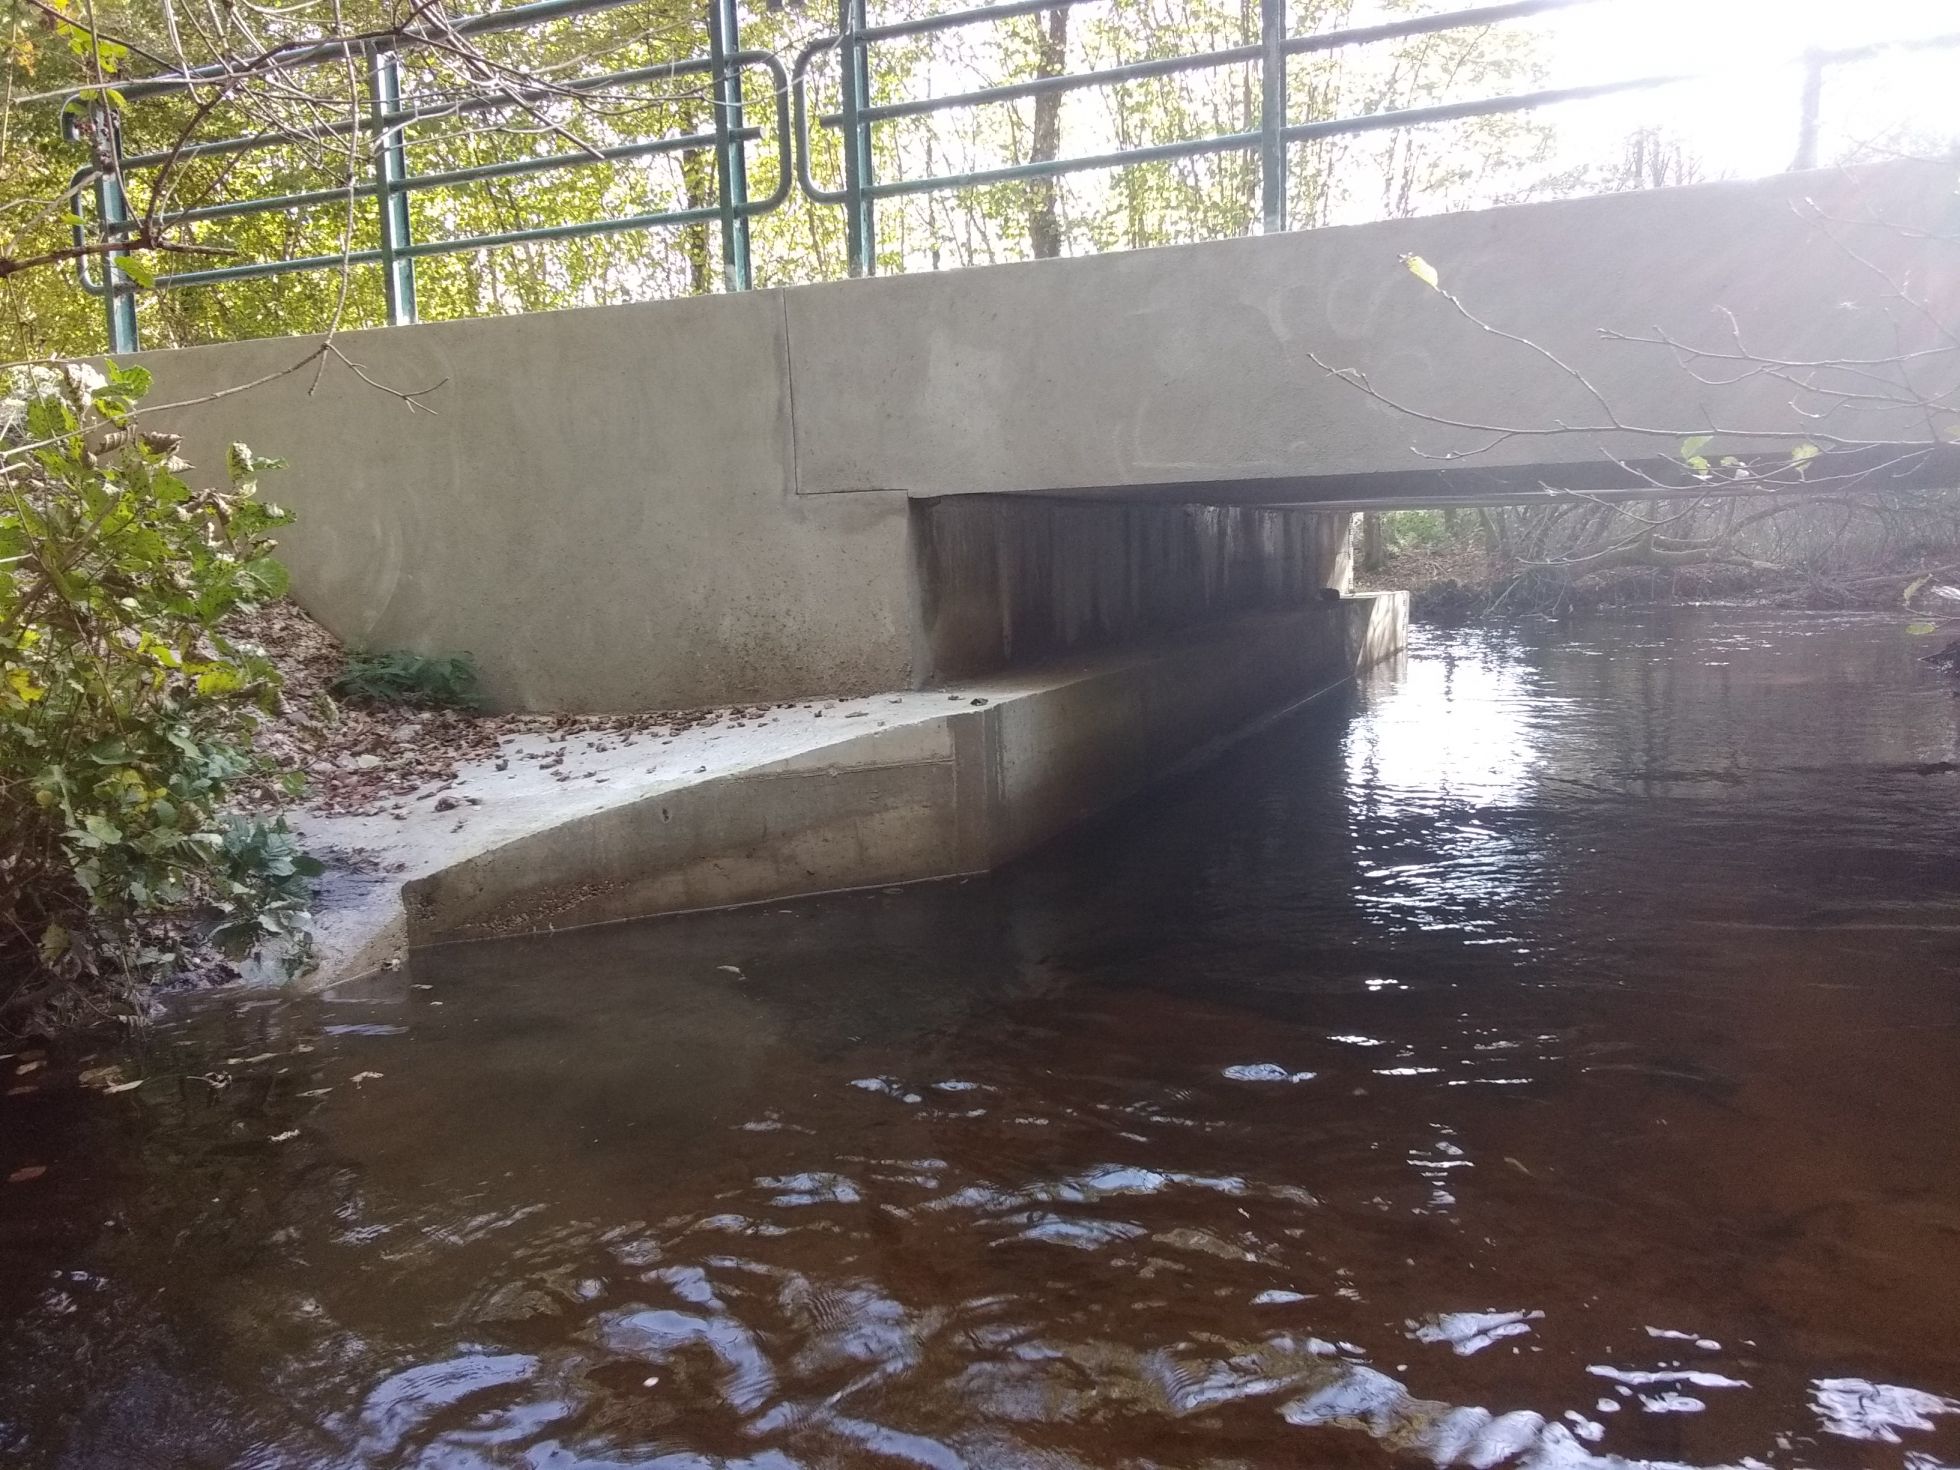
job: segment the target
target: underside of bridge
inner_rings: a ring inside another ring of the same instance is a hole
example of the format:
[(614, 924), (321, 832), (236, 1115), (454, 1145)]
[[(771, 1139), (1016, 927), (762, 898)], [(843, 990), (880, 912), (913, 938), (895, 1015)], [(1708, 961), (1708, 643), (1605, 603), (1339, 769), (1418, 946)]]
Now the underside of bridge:
[[(1953, 166), (1914, 163), (1683, 188), (1102, 256), (346, 334), (316, 383), (317, 342), (296, 337), (146, 355), (164, 402), (232, 391), (171, 416), (207, 466), (238, 438), (292, 462), (275, 489), (301, 516), (286, 545), (299, 598), (350, 644), (474, 652), (499, 703), (529, 709), (634, 709), (898, 689), (1142, 639), (1240, 614), (1306, 606), (1345, 585), (1345, 511), (1367, 507), (1488, 503), (1574, 493), (1647, 495), (1687, 480), (1679, 440), (1713, 434), (1724, 453), (1789, 457), (1794, 429), (1862, 449), (1832, 464), (1917, 484), (1960, 481), (1953, 448), (1928, 447), (1926, 415), (1802, 388), (1803, 363), (1908, 360), (1922, 396), (1960, 388), (1945, 332), (1960, 294), (1950, 240), (1960, 232)], [(1730, 371), (1737, 343), (1788, 372)], [(1444, 291), (1403, 266), (1408, 255), (1428, 263)], [(1683, 342), (1717, 355), (1683, 362)]]

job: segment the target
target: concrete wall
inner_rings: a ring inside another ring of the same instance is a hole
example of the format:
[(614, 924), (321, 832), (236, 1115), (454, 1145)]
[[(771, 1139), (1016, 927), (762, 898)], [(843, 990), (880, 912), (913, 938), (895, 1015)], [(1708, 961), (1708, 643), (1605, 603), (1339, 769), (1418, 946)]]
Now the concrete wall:
[[(1223, 502), (1318, 502), (1489, 490), (1537, 493), (1542, 482), (1599, 487), (1639, 484), (1617, 460), (1678, 452), (1679, 439), (1716, 423), (1926, 443), (1924, 415), (1843, 410), (1814, 423), (1791, 411), (1792, 383), (1762, 374), (1726, 388), (1697, 381), (1665, 349), (1605, 341), (1601, 332), (1667, 333), (1730, 352), (1728, 308), (1753, 351), (1796, 361), (1948, 347), (1940, 327), (1960, 306), (1960, 166), (1912, 162), (1529, 205), (1066, 260), (849, 282), (791, 291), (786, 298), (798, 395), (795, 428), (799, 483), (804, 494), (898, 487), (918, 496), (1065, 490)], [(1661, 428), (1659, 436), (1537, 432), (1494, 444), (1489, 433), (1425, 423), (1366, 398), (1315, 364), (1355, 368), (1400, 402), (1467, 423), (1536, 428), (1599, 423), (1604, 411), (1582, 384), (1544, 356), (1485, 332), (1400, 266), (1404, 253), (1424, 257), (1476, 315), (1546, 346), (1592, 381), (1625, 423)], [(1924, 393), (1960, 387), (1960, 353), (1918, 362)], [(1905, 284), (1930, 313), (1898, 308), (1894, 283)]]
[[(401, 389), (435, 388), (413, 410), (339, 364), (287, 373), (242, 393), (173, 414), (200, 465), (220, 466), (231, 437), (290, 460), (265, 486), (300, 515), (282, 542), (299, 600), (351, 646), (473, 653), (498, 706), (550, 710), (668, 708), (905, 688), (1085, 648), (1112, 646), (1250, 609), (1295, 606), (1344, 581), (1345, 517), (1262, 510), (987, 500), (967, 509), (913, 501), (895, 491), (809, 497), (795, 492), (787, 345), (780, 293), (756, 294), (351, 334), (342, 344), (367, 376)], [(163, 398), (191, 398), (278, 373), (309, 349), (289, 340), (149, 354)]]
[[(332, 361), (315, 384), (311, 367), (169, 418), (188, 427), (193, 460), (221, 475), (224, 442), (236, 438), (291, 461), (264, 489), (300, 514), (283, 541), (299, 600), (351, 645), (474, 652), (500, 706), (594, 711), (673, 707), (905, 686), (911, 681), (915, 616), (906, 499), (897, 493), (806, 498), (794, 494), (784, 327), (780, 295), (754, 294), (348, 334), (339, 345), (373, 379), (406, 389), (435, 388), (417, 413)], [(306, 340), (275, 340), (145, 355), (158, 377), (157, 401), (197, 396), (276, 372), (300, 359)]]

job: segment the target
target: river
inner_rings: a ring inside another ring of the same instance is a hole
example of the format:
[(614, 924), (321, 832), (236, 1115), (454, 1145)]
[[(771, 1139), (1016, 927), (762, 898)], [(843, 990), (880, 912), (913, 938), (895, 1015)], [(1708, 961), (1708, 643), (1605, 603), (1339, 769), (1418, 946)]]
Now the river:
[(1086, 831), (995, 877), (431, 952), (369, 987), (320, 997), (206, 996), (123, 1047), (0, 1060), (0, 1463), (30, 1467), (1154, 1467), (1711, 1465), (1923, 1470), (1960, 1465), (1960, 703), (1897, 618), (1686, 609), (1647, 617), (1417, 633), (1407, 662), (1322, 701)]

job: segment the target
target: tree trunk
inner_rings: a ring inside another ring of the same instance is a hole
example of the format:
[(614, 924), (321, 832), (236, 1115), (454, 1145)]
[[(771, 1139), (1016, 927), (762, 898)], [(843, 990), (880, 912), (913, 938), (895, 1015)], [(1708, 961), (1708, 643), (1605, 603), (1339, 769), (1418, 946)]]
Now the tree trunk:
[[(1028, 212), (1028, 229), (1031, 252), (1035, 258), (1054, 258), (1061, 254), (1062, 234), (1057, 211), (1058, 183), (1053, 177), (1032, 182)], [(1038, 94), (1034, 102), (1033, 136), (1029, 161), (1045, 163), (1059, 157), (1061, 93)], [(1063, 74), (1066, 57), (1069, 10), (1060, 7), (1047, 13), (1037, 58), (1036, 77), (1052, 78)]]
[[(681, 227), (679, 234), (682, 253), (687, 263), (690, 294), (706, 294), (715, 290), (713, 252), (711, 241), (712, 222), (704, 220)], [(714, 155), (710, 150), (698, 149), (684, 152), (679, 157), (686, 209), (693, 210), (712, 208), (718, 197), (717, 165)], [(695, 109), (688, 106), (678, 124), (684, 131), (693, 131), (697, 125)]]
[(1377, 573), (1386, 569), (1387, 551), (1384, 518), (1381, 512), (1364, 512), (1361, 516), (1361, 567), (1364, 572)]

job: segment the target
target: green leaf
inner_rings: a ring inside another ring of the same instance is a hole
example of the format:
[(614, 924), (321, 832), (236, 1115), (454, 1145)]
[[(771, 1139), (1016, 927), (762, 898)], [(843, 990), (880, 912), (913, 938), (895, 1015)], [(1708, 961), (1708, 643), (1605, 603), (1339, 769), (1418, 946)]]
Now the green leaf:
[(1801, 466), (1818, 457), (1821, 451), (1815, 444), (1805, 442), (1795, 447), (1791, 453), (1790, 460), (1793, 465)]
[(1404, 254), (1401, 258), (1402, 264), (1419, 280), (1434, 290), (1441, 290), (1438, 273), (1424, 258), (1414, 254)]
[(1936, 634), (1938, 630), (1938, 625), (1932, 622), (1922, 621), (1908, 624), (1906, 628), (1907, 633), (1916, 636), (1927, 636)]
[(269, 598), (279, 598), (286, 595), (290, 587), (290, 576), (282, 563), (271, 557), (263, 557), (244, 566), (239, 573), (241, 580), (257, 590), (259, 595)]
[(109, 846), (122, 842), (124, 834), (121, 829), (107, 818), (97, 813), (89, 813), (83, 818), (84, 845), (95, 846)]
[(153, 377), (149, 370), (139, 365), (119, 365), (113, 362), (105, 362), (105, 370), (110, 384), (119, 392), (131, 398), (140, 398), (148, 394), (153, 384)]
[(147, 263), (129, 255), (115, 257), (116, 266), (123, 274), (140, 286), (148, 288), (154, 286), (156, 278), (154, 268)]
[(68, 952), (72, 944), (72, 935), (68, 928), (57, 922), (49, 924), (43, 932), (39, 947), (43, 963), (52, 964)]
[(1713, 440), (1713, 434), (1702, 434), (1688, 437), (1683, 440), (1680, 447), (1680, 455), (1683, 460), (1692, 460), (1701, 456), (1702, 452)]

